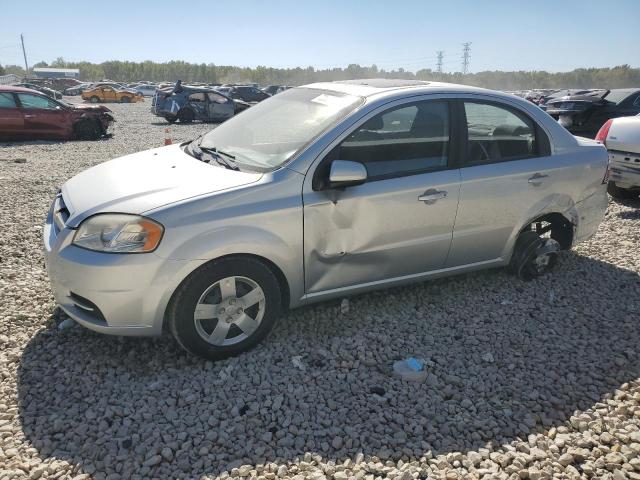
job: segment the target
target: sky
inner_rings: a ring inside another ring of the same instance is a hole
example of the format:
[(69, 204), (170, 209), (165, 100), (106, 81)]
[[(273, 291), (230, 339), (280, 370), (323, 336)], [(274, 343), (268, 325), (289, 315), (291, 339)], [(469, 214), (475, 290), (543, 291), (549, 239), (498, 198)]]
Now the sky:
[(566, 71), (581, 67), (608, 67), (625, 64), (640, 68), (640, 0), (422, 0), (337, 0), (199, 1), (128, 1), (112, 0), (101, 2), (64, 1), (60, 2), (0, 0), (0, 64), (24, 64), (20, 47), (20, 33), (24, 34), (28, 63), (51, 62), (60, 56), (69, 61), (85, 60), (98, 63), (109, 60), (156, 61), (182, 60), (195, 63), (213, 63), (217, 65), (326, 68), (345, 67), (351, 63), (369, 66), (374, 64), (387, 70), (402, 68), (413, 71), (423, 68), (436, 69), (436, 51), (443, 51), (443, 71), (461, 71), (462, 43), (471, 42), (470, 71), (497, 70), (533, 70)]

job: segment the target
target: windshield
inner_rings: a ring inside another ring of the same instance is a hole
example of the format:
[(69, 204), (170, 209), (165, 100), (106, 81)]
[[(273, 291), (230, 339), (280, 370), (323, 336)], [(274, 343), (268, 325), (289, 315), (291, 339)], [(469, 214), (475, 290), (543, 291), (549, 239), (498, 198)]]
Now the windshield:
[(262, 170), (271, 170), (277, 168), (323, 131), (345, 116), (362, 102), (362, 98), (331, 91), (303, 88), (289, 90), (263, 101), (224, 123), (205, 135), (200, 143), (201, 147), (212, 148), (229, 153), (237, 158), (237, 163)]
[(631, 95), (636, 90), (624, 89), (617, 90), (612, 90), (604, 97), (606, 101), (612, 102), (617, 104), (621, 102)]

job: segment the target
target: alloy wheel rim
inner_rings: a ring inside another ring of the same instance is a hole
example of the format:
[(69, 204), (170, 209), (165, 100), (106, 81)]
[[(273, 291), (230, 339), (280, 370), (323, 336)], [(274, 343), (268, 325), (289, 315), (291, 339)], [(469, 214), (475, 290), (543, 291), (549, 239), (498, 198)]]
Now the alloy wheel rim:
[(266, 300), (263, 290), (256, 282), (249, 278), (240, 276), (230, 276), (217, 281), (206, 289), (200, 297), (196, 305), (193, 316), (196, 330), (202, 339), (215, 346), (227, 346), (239, 343), (247, 339), (257, 330), (263, 319), (266, 307)]

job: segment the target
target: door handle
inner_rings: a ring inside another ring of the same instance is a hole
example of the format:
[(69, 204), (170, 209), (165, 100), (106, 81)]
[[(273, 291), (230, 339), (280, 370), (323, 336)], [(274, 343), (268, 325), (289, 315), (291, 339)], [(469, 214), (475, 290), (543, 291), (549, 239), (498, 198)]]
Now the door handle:
[(548, 175), (544, 174), (537, 173), (528, 179), (528, 183), (534, 186), (540, 185), (544, 180), (542, 179), (548, 178)]
[(440, 191), (433, 189), (429, 189), (422, 194), (422, 195), (418, 197), (418, 200), (423, 202), (426, 204), (432, 204), (439, 200), (447, 197), (447, 191)]

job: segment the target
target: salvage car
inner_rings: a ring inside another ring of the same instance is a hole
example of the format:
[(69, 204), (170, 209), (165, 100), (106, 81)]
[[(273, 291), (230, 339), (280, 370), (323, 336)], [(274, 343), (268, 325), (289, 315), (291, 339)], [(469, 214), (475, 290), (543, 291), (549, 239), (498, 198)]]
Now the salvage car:
[(143, 94), (126, 89), (119, 89), (109, 85), (99, 85), (82, 91), (81, 97), (85, 100), (92, 102), (90, 103), (109, 102), (129, 103), (143, 101), (144, 99)]
[(73, 86), (66, 88), (63, 92), (64, 95), (71, 96), (81, 95), (83, 91), (93, 87), (93, 83), (82, 83), (78, 85)]
[(212, 88), (184, 85), (179, 81), (171, 88), (158, 89), (153, 97), (151, 110), (154, 115), (164, 118), (170, 123), (178, 122), (183, 123), (190, 123), (196, 120), (208, 122), (222, 122), (230, 118), (239, 112), (249, 107), (246, 103), (234, 100)]
[(244, 85), (237, 85), (235, 86), (228, 86), (229, 90), (229, 96), (234, 99), (243, 101), (249, 103), (255, 103), (263, 101), (271, 96), (267, 93), (254, 86)]
[(62, 93), (54, 90), (50, 88), (37, 85), (29, 83), (18, 83), (13, 86), (26, 88), (28, 89), (35, 90), (48, 96), (55, 99), (60, 99), (63, 97)]
[(142, 84), (144, 85), (138, 85), (134, 87), (131, 87), (133, 91), (134, 91), (143, 95), (143, 96), (147, 96), (151, 97), (155, 94), (156, 90), (156, 86), (154, 85), (148, 85)]
[(615, 198), (622, 199), (637, 198), (640, 194), (640, 115), (613, 119), (607, 121), (596, 135), (596, 140), (604, 144), (609, 152), (609, 172), (608, 193)]
[(546, 111), (562, 125), (574, 134), (593, 138), (605, 122), (612, 118), (635, 115), (640, 113), (640, 89), (614, 89), (612, 90), (596, 91), (556, 98), (547, 102)]
[(0, 138), (4, 140), (59, 139), (97, 139), (103, 137), (114, 120), (110, 110), (103, 106), (75, 105), (59, 100), (52, 99), (32, 89), (10, 86), (0, 86)]
[(550, 270), (559, 252), (593, 236), (607, 209), (606, 185), (607, 149), (593, 140), (576, 138), (533, 104), (511, 95), (468, 86), (416, 81), (376, 79), (313, 84), (287, 90), (249, 109), (193, 141), (129, 155), (92, 167), (66, 182), (54, 199), (44, 227), (44, 249), (49, 276), (57, 304), (73, 319), (94, 331), (119, 335), (158, 335), (166, 328), (187, 351), (215, 360), (245, 351), (265, 337), (284, 310), (317, 301), (491, 267), (508, 267), (522, 279), (532, 279)]

